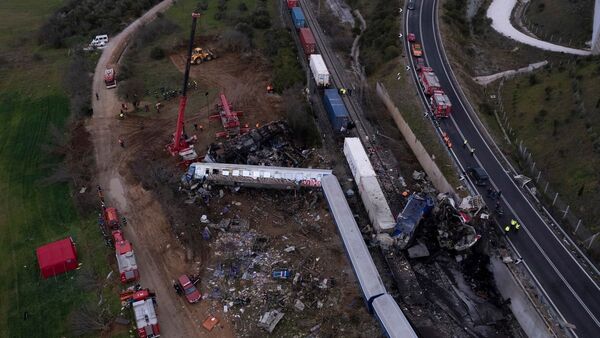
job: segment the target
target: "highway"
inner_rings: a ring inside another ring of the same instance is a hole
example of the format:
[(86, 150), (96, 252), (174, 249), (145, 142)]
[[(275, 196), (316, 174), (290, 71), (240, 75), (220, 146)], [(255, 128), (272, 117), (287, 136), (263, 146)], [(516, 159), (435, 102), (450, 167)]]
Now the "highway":
[[(506, 166), (496, 146), (490, 139), (460, 89), (445, 55), (438, 29), (437, 0), (417, 0), (415, 10), (404, 10), (404, 37), (408, 33), (414, 33), (423, 46), (426, 65), (432, 67), (445, 91), (453, 105), (452, 117), (438, 121), (441, 128), (447, 132), (455, 146), (451, 151), (459, 166), (463, 171), (469, 167), (480, 166), (486, 170), (495, 189), (502, 191), (501, 203), (505, 213), (499, 220), (501, 227), (509, 223), (511, 218), (517, 219), (523, 227), (519, 232), (508, 233), (508, 240), (536, 281), (564, 322), (573, 325), (572, 333), (579, 337), (600, 337), (600, 288), (543, 220), (537, 209), (528, 199), (515, 183), (510, 172), (510, 167)], [(479, 192), (493, 208), (495, 201), (486, 197), (486, 188), (479, 187)], [(465, 139), (475, 150), (473, 157), (467, 147), (462, 146)], [(414, 77), (415, 61), (411, 56), (411, 61)], [(427, 99), (420, 93), (422, 100)], [(404, 41), (407, 49), (408, 42)]]

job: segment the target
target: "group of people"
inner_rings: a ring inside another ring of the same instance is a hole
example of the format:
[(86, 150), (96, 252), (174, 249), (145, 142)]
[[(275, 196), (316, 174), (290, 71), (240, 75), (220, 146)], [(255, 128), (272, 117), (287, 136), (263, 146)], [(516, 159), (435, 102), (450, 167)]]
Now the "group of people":
[(510, 224), (507, 224), (504, 228), (505, 233), (509, 233), (510, 232), (514, 229), (516, 231), (520, 230), (521, 225), (520, 224), (519, 222), (514, 219), (513, 218), (510, 222)]

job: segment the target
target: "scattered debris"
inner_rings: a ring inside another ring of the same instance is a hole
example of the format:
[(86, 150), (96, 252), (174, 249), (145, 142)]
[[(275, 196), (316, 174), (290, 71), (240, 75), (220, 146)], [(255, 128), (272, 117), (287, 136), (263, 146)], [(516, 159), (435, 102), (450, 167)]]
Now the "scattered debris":
[(277, 309), (264, 313), (259, 320), (258, 325), (258, 326), (263, 328), (271, 334), (284, 315), (280, 310)]
[(206, 319), (204, 320), (202, 324), (203, 328), (210, 332), (211, 331), (213, 330), (215, 326), (219, 323), (219, 319), (211, 315)]

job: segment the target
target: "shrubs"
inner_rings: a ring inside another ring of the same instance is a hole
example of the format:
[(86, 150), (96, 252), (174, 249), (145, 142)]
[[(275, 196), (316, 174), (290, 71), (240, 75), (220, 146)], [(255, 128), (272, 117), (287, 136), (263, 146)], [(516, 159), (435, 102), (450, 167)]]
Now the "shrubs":
[(70, 63), (66, 71), (64, 79), (64, 84), (69, 94), (71, 112), (77, 117), (91, 116), (92, 112), (91, 106), (92, 84), (92, 74), (95, 66), (90, 61), (87, 55), (80, 50), (78, 50), (72, 55)]
[(141, 15), (144, 11), (160, 1), (161, 0), (122, 0), (118, 1), (110, 0), (69, 0), (67, 4), (57, 10), (38, 31), (38, 43), (47, 45), (57, 48), (65, 47), (69, 38), (80, 36), (88, 37), (100, 33), (112, 34), (120, 30), (124, 27), (125, 22), (129, 21)]
[(384, 0), (378, 0), (372, 12), (368, 14), (368, 18), (373, 22), (368, 25), (361, 38), (361, 62), (364, 64), (367, 75), (371, 75), (376, 70), (378, 66), (384, 64), (400, 54), (397, 35), (400, 29), (397, 17), (398, 9), (398, 5)]
[(155, 46), (157, 47), (152, 48), (150, 52), (150, 57), (155, 60), (159, 60), (164, 58), (165, 56), (165, 52), (161, 47)]
[(286, 89), (291, 87), (298, 83), (302, 83), (305, 79), (304, 74), (297, 60), (297, 52), (290, 33), (284, 29), (271, 29), (265, 32), (265, 48), (263, 52), (269, 59), (273, 65), (273, 85), (276, 91), (282, 92)]
[(321, 137), (313, 117), (309, 112), (309, 108), (308, 107), (302, 98), (302, 85), (297, 85), (284, 91), (283, 92), (283, 101), (285, 104), (286, 119), (292, 131), (292, 135), (296, 141), (300, 142), (304, 147), (313, 147), (321, 145)]

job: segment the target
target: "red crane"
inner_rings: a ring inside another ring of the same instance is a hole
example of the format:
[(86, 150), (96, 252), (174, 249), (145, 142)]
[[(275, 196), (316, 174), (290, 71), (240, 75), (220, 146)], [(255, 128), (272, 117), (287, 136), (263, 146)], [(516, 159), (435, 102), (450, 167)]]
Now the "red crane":
[(218, 105), (219, 113), (220, 114), (209, 116), (209, 120), (220, 120), (225, 131), (217, 133), (217, 137), (234, 137), (240, 134), (240, 132), (247, 132), (247, 128), (241, 129), (240, 126), (239, 116), (244, 114), (240, 111), (231, 111), (232, 107), (226, 99), (225, 94), (221, 93), (220, 98), (221, 104)]
[(180, 99), (176, 129), (175, 134), (174, 132), (172, 143), (166, 146), (170, 153), (174, 156), (187, 149), (190, 148), (189, 142), (184, 138), (184, 124), (185, 110), (187, 102), (187, 91), (191, 61), (191, 56), (194, 42), (197, 19), (201, 14), (193, 12), (192, 15), (192, 22), (191, 31), (187, 55), (186, 67), (185, 69), (183, 86), (182, 95)]

